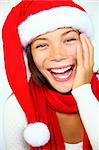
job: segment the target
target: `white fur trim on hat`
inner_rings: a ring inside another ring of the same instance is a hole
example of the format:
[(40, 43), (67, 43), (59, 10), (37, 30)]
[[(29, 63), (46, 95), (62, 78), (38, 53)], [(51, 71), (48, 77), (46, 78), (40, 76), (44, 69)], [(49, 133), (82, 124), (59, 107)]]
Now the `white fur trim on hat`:
[(33, 39), (39, 35), (44, 34), (44, 33), (52, 31), (58, 28), (65, 27), (72, 27), (79, 30), (79, 31), (84, 32), (90, 37), (92, 37), (93, 33), (92, 23), (87, 13), (77, 8), (68, 6), (61, 6), (63, 7), (50, 8), (52, 9), (42, 11), (35, 14), (31, 15), (24, 21), (18, 26), (18, 30), (21, 42), (23, 46), (24, 47), (28, 45)]

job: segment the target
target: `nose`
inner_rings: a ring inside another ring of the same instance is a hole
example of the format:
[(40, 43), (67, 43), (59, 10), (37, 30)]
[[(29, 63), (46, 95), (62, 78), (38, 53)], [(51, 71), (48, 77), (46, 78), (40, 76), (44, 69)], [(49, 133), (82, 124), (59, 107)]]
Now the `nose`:
[(60, 46), (53, 46), (55, 47), (51, 48), (50, 53), (50, 57), (52, 61), (61, 61), (65, 59), (66, 57), (64, 49)]

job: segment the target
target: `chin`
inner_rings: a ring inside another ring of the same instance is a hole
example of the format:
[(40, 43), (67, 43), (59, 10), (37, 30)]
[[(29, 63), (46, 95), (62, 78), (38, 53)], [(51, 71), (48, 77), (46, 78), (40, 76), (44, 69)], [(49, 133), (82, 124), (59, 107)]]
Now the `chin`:
[(65, 94), (65, 93), (69, 93), (72, 89), (72, 85), (69, 84), (68, 86), (67, 83), (64, 87), (64, 85), (62, 86), (58, 86), (54, 84), (54, 85), (51, 86), (57, 91), (57, 92)]
[(71, 92), (72, 89), (71, 88), (66, 90), (62, 89), (60, 91), (60, 89), (56, 91), (63, 94), (65, 94)]

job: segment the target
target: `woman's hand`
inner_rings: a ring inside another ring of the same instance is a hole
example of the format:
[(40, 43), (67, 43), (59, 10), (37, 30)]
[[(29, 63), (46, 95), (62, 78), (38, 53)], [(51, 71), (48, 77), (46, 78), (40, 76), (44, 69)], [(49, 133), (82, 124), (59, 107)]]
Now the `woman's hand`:
[(84, 84), (89, 83), (90, 83), (92, 75), (94, 63), (94, 49), (92, 44), (88, 37), (83, 33), (80, 35), (81, 45), (80, 47), (80, 44), (77, 48), (77, 63), (76, 74), (74, 80), (73, 86), (72, 89), (74, 89)]

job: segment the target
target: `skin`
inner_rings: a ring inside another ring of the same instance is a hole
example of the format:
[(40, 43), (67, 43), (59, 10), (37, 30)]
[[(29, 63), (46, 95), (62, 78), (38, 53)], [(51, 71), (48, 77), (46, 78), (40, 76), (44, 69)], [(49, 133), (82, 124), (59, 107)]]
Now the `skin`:
[[(78, 31), (71, 28), (61, 28), (63, 29), (58, 29), (52, 32), (49, 32), (45, 34), (41, 35), (37, 37), (33, 40), (31, 45), (32, 55), (35, 63), (37, 67), (43, 75), (56, 90), (61, 93), (66, 93), (82, 85), (90, 82), (92, 75), (93, 68), (94, 62), (94, 57), (93, 53), (94, 53), (93, 47), (89, 38), (83, 33), (79, 34), (79, 32)], [(80, 118), (79, 114), (64, 114), (57, 112), (56, 113), (64, 140), (64, 142), (69, 143), (77, 143), (83, 140), (83, 125)], [(55, 79), (57, 78), (54, 79), (50, 71), (49, 72), (50, 68), (60, 68), (68, 66), (73, 65), (74, 65), (72, 73), (69, 79), (67, 80), (59, 81)]]
[[(89, 83), (91, 79), (93, 66), (94, 62), (93, 57), (93, 47), (90, 41), (87, 36), (83, 33), (79, 35), (79, 33), (71, 28), (62, 28), (64, 29), (59, 29), (52, 32), (47, 33), (39, 36), (34, 39), (31, 45), (32, 51), (32, 55), (35, 63), (37, 67), (40, 71), (53, 87), (54, 88), (58, 91), (62, 93), (65, 93), (82, 85), (83, 84)], [(72, 76), (69, 80), (61, 82), (54, 80), (49, 70), (47, 69), (53, 68), (62, 67), (70, 65), (73, 64), (74, 66)]]
[(73, 85), (72, 89), (74, 89), (84, 84), (89, 83), (90, 83), (92, 75), (94, 63), (94, 48), (91, 42), (87, 36), (85, 35), (87, 34), (81, 34), (80, 36), (81, 44), (81, 48), (79, 45), (77, 48), (77, 69)]

